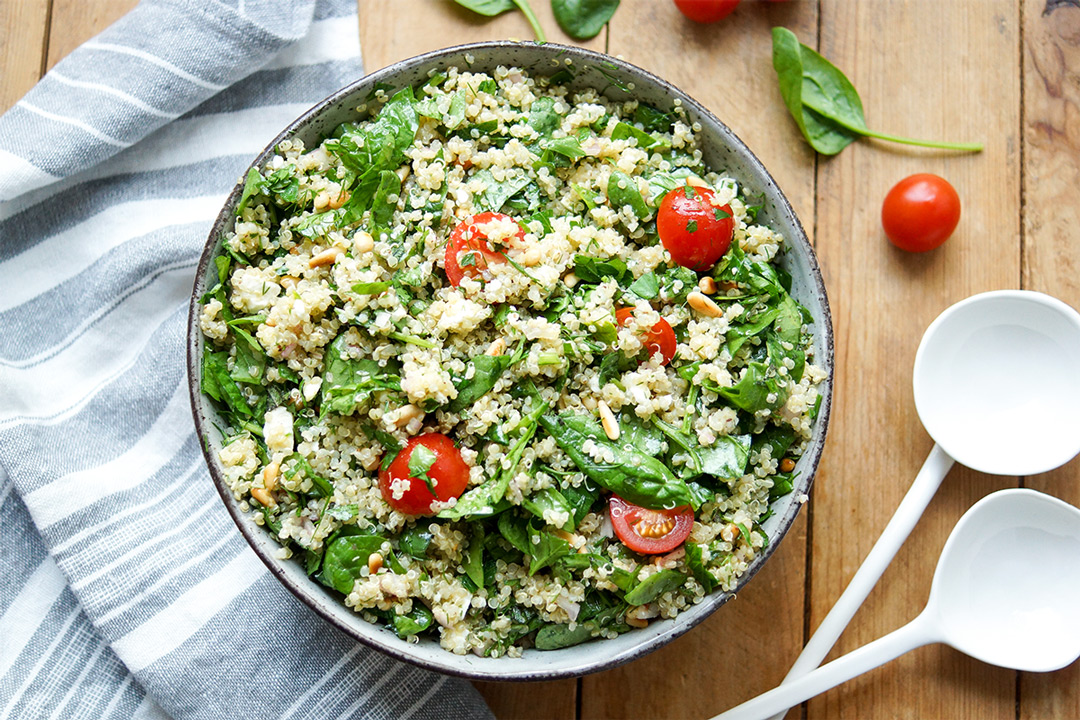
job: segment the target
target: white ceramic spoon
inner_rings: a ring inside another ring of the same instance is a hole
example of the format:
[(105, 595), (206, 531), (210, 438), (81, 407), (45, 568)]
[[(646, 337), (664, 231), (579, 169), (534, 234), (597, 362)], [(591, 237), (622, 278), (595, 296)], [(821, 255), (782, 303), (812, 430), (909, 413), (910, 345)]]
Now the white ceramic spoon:
[(909, 624), (828, 664), (713, 718), (717, 720), (759, 720), (803, 701), (923, 645), (940, 641), (984, 662), (1017, 670), (1043, 672), (1065, 667), (1080, 656), (1080, 510), (1064, 502), (1030, 489), (1007, 489), (985, 496), (961, 518), (947, 541), (938, 562), (926, 609)]
[(975, 295), (946, 309), (926, 330), (915, 357), (913, 377), (915, 407), (928, 433), (936, 442), (910, 489), (855, 576), (811, 638), (783, 682), (788, 682), (819, 666), (923, 514), (954, 461), (983, 472), (1002, 475), (1032, 475), (1059, 467), (1080, 452), (1080, 401), (1080, 315), (1073, 308), (1043, 293), (1007, 290)]

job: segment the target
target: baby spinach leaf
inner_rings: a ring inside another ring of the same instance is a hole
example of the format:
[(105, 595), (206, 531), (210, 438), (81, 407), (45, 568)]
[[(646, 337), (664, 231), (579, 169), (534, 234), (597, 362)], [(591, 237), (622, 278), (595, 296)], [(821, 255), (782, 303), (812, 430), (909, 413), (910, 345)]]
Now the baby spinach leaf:
[(795, 431), (788, 425), (779, 426), (775, 425), (769, 425), (759, 434), (754, 437), (753, 446), (756, 450), (768, 445), (770, 452), (770, 456), (774, 459), (779, 459), (783, 457), (794, 443), (796, 439)]
[(651, 423), (647, 424), (631, 413), (624, 413), (619, 418), (620, 438), (619, 442), (629, 444), (638, 450), (652, 457), (658, 457), (665, 451), (664, 435), (658, 427)]
[(806, 139), (817, 152), (828, 155), (836, 154), (861, 135), (900, 143), (930, 147), (980, 152), (982, 144), (937, 142), (905, 138), (869, 130), (866, 125), (861, 100), (855, 88), (842, 72), (820, 54), (800, 43), (792, 31), (777, 26), (773, 31), (773, 65), (777, 73), (781, 94), (787, 107)]
[(552, 10), (558, 24), (567, 34), (576, 39), (583, 40), (595, 37), (609, 21), (619, 6), (619, 0), (552, 0)]
[(513, 175), (497, 182), (489, 170), (485, 169), (476, 173), (472, 178), (480, 180), (484, 183), (485, 190), (476, 200), (479, 207), (484, 210), (498, 212), (508, 200), (522, 189), (531, 183), (530, 178), (524, 174)]
[(414, 599), (412, 609), (409, 613), (403, 614), (392, 613), (391, 623), (397, 635), (403, 639), (416, 635), (430, 627), (433, 621), (433, 613), (418, 600)]
[(770, 331), (765, 336), (769, 361), (774, 367), (779, 368), (786, 365), (785, 360), (790, 360), (791, 366), (788, 370), (788, 375), (795, 384), (801, 381), (805, 368), (805, 354), (797, 344), (786, 341), (779, 337), (778, 333)]
[(634, 121), (639, 123), (644, 127), (646, 131), (665, 132), (671, 130), (673, 123), (673, 116), (645, 103), (639, 103), (634, 112)]
[(435, 453), (422, 444), (418, 444), (413, 449), (409, 456), (408, 467), (409, 476), (423, 481), (432, 495), (436, 495), (433, 479), (428, 476), (428, 472), (437, 460)]
[(625, 595), (625, 600), (628, 604), (637, 606), (647, 604), (655, 600), (665, 593), (678, 589), (685, 583), (687, 576), (675, 569), (664, 569), (647, 577)]
[(534, 100), (530, 108), (528, 120), (528, 125), (542, 136), (548, 136), (561, 125), (561, 118), (555, 110), (555, 99), (547, 96), (542, 96)]
[(351, 414), (358, 406), (366, 401), (372, 393), (379, 389), (387, 389), (400, 391), (400, 378), (370, 358), (354, 359), (348, 355), (348, 333), (342, 332), (327, 348), (324, 358), (323, 383), (320, 390), (321, 396), (321, 413), (333, 412), (345, 415)]
[(637, 147), (643, 149), (654, 148), (660, 152), (664, 152), (670, 148), (662, 141), (649, 133), (645, 132), (626, 122), (619, 122), (613, 129), (611, 135), (611, 140), (623, 140), (633, 138), (637, 140)]
[(679, 265), (666, 269), (658, 276), (661, 284), (661, 294), (673, 302), (680, 303), (685, 302), (686, 296), (697, 288), (698, 277), (694, 271)]
[(245, 182), (241, 197), (236, 207), (235, 212), (237, 216), (241, 215), (246, 208), (251, 198), (257, 195), (267, 193), (267, 183), (258, 169), (253, 167), (249, 169)]
[(284, 473), (287, 478), (291, 480), (299, 473), (303, 473), (303, 477), (309, 479), (312, 483), (312, 489), (314, 493), (322, 497), (331, 497), (334, 493), (334, 489), (332, 483), (327, 479), (317, 474), (310, 465), (306, 458), (298, 452), (294, 452), (288, 459), (293, 461), (292, 466)]
[(559, 154), (571, 160), (575, 160), (585, 156), (579, 141), (576, 137), (564, 137), (558, 138), (542, 140), (539, 146), (544, 150)]
[(723, 387), (719, 389), (719, 394), (740, 409), (752, 413), (765, 409), (775, 410), (786, 402), (789, 392), (788, 388), (775, 377), (767, 377), (769, 366), (760, 362), (751, 362), (747, 366), (741, 379), (733, 387)]
[(738, 478), (745, 474), (751, 446), (751, 440), (749, 435), (719, 436), (711, 446), (699, 448), (698, 452), (701, 460), (703, 473), (725, 480)]
[(611, 278), (620, 283), (628, 271), (625, 262), (619, 258), (613, 258), (605, 259), (577, 254), (573, 259), (575, 275), (584, 283), (601, 283), (607, 278)]
[(248, 384), (261, 385), (266, 362), (266, 356), (260, 344), (249, 333), (233, 325), (232, 330), (238, 341), (235, 345), (236, 352), (234, 366), (230, 376), (234, 381)]
[(323, 561), (322, 578), (325, 583), (342, 593), (347, 595), (351, 593), (356, 580), (361, 577), (361, 569), (367, 567), (368, 559), (372, 553), (379, 552), (386, 538), (376, 535), (348, 535), (338, 537), (328, 544)]
[(526, 554), (530, 556), (529, 575), (533, 575), (538, 571), (550, 565), (558, 559), (574, 552), (569, 543), (564, 539), (542, 527), (538, 527), (533, 523), (528, 524), (528, 543), (529, 549)]
[(639, 219), (645, 219), (651, 215), (651, 211), (638, 189), (636, 181), (621, 171), (615, 170), (610, 174), (607, 190), (608, 198), (614, 208), (620, 209), (628, 204)]
[(794, 477), (794, 473), (779, 473), (771, 478), (773, 485), (770, 489), (769, 494), (769, 501), (770, 503), (777, 499), (786, 495), (793, 491), (794, 487), (793, 483)]
[(467, 104), (465, 94), (459, 90), (452, 98), (448, 111), (445, 125), (448, 130), (452, 130), (458, 127), (464, 121)]
[(334, 227), (337, 216), (334, 211), (325, 211), (320, 213), (313, 213), (304, 217), (292, 227), (292, 230), (305, 237), (315, 239), (324, 236)]
[(530, 554), (529, 541), (528, 520), (513, 512), (504, 512), (498, 516), (497, 527), (501, 535), (515, 548), (524, 554)]
[(674, 189), (686, 186), (686, 178), (694, 174), (690, 169), (682, 167), (677, 167), (668, 172), (659, 171), (648, 176), (647, 180), (649, 184), (653, 204), (658, 206), (663, 196)]
[(426, 560), (427, 552), (433, 537), (428, 527), (430, 523), (422, 519), (420, 523), (403, 531), (398, 540), (398, 545), (401, 551), (418, 560)]
[[(611, 442), (591, 417), (569, 411), (558, 415), (545, 415), (538, 420), (563, 451), (567, 453), (582, 472), (599, 485), (619, 495), (631, 503), (654, 509), (671, 508), (690, 503), (690, 494), (684, 482), (672, 474), (670, 470), (659, 461), (627, 444)], [(587, 441), (614, 458), (610, 461), (597, 461), (583, 449)]]
[(574, 516), (574, 509), (560, 491), (551, 487), (533, 492), (522, 500), (522, 506), (542, 521), (547, 522), (546, 513), (553, 513), (557, 514), (564, 513), (568, 516), (568, 520), (560, 527), (565, 530), (572, 531), (575, 525)]
[(378, 295), (390, 288), (391, 284), (387, 282), (367, 282), (354, 284), (352, 287), (353, 292), (362, 295)]
[(396, 208), (396, 203), (391, 203), (388, 197), (400, 195), (401, 183), (399, 176), (391, 170), (385, 170), (380, 173), (378, 185), (372, 200), (371, 220), (377, 227), (385, 227), (389, 225)]
[(655, 273), (651, 271), (645, 273), (631, 284), (628, 289), (631, 292), (646, 300), (655, 300), (659, 294), (660, 283)]
[(712, 592), (718, 584), (715, 578), (706, 568), (703, 561), (703, 557), (702, 546), (696, 543), (690, 542), (686, 542), (684, 545), (686, 556), (686, 563), (695, 578), (707, 594)]
[(579, 485), (568, 485), (562, 488), (560, 492), (571, 508), (573, 513), (571, 521), (574, 527), (580, 524), (599, 496), (599, 487), (586, 480)]
[(598, 378), (598, 382), (601, 388), (608, 383), (619, 379), (623, 373), (637, 366), (637, 362), (627, 357), (621, 349), (616, 351), (607, 353), (602, 357), (599, 369)]
[(478, 523), (473, 523), (473, 534), (468, 547), (463, 565), (467, 577), (478, 587), (484, 587), (483, 555), (484, 535), (483, 526)]
[(453, 0), (458, 4), (474, 12), (489, 17), (493, 17), (517, 7), (521, 10), (530, 24), (539, 43), (546, 43), (546, 37), (533, 10), (527, 0)]
[(501, 355), (497, 356), (479, 355), (470, 359), (469, 364), (475, 369), (470, 378), (467, 369), (464, 377), (455, 383), (458, 393), (457, 397), (450, 402), (447, 408), (452, 412), (459, 412), (471, 406), (478, 400), (492, 390), (495, 385), (506, 369), (521, 361), (528, 352), (523, 342), (512, 355)]
[(590, 620), (576, 623), (573, 630), (566, 624), (546, 624), (537, 631), (535, 646), (537, 650), (554, 650), (574, 646), (590, 640), (603, 628), (611, 626), (618, 626), (617, 620), (621, 616), (623, 609), (620, 605), (602, 611)]
[(691, 494), (691, 507), (696, 513), (704, 503), (713, 501), (716, 495), (715, 491), (706, 487), (699, 483), (694, 481), (688, 481), (687, 486)]

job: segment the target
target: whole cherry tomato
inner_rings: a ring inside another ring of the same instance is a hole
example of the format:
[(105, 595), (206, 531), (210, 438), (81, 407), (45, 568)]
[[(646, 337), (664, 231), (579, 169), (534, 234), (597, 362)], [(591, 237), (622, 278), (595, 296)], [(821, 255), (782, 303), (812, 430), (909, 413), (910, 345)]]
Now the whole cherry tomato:
[(661, 202), (657, 217), (657, 231), (663, 245), (669, 252), (676, 263), (696, 271), (703, 271), (712, 267), (729, 249), (733, 236), (734, 228), (731, 207), (727, 205), (718, 206), (713, 204), (715, 194), (711, 189), (686, 185), (669, 191)]
[[(659, 352), (662, 357), (662, 365), (667, 365), (674, 357), (677, 345), (677, 340), (672, 326), (663, 317), (641, 338), (643, 345), (647, 346), (650, 356)], [(621, 326), (625, 326), (630, 322), (634, 311), (632, 307), (618, 308), (616, 314), (617, 323)]]
[[(503, 254), (492, 249), (486, 236), (478, 227), (497, 220), (514, 220), (508, 215), (492, 212), (483, 212), (459, 223), (452, 233), (447, 245), (445, 255), (445, 268), (448, 279), (453, 286), (458, 286), (465, 275), (476, 277), (486, 268), (489, 262), (506, 262)], [(525, 231), (518, 223), (518, 230), (516, 236), (520, 242), (524, 240)]]
[(696, 22), (703, 23), (708, 23), (717, 21), (732, 13), (739, 4), (740, 0), (674, 0), (676, 6), (684, 16)]
[(609, 510), (613, 528), (620, 541), (630, 549), (642, 554), (659, 554), (669, 552), (683, 543), (689, 535), (694, 523), (693, 510), (687, 505), (668, 510), (651, 510), (630, 503), (613, 494), (609, 500)]
[[(462, 494), (468, 484), (470, 469), (451, 439), (440, 433), (429, 433), (411, 438), (388, 466), (380, 472), (379, 479), (380, 490), (384, 498), (395, 510), (408, 515), (422, 515), (430, 513), (434, 501), (445, 502)], [(425, 459), (431, 463), (411, 461), (419, 446), (425, 448), (432, 455)], [(428, 480), (434, 488), (435, 494), (429, 491)]]
[(961, 206), (958, 194), (949, 182), (934, 174), (923, 173), (910, 176), (900, 181), (887, 194), (883, 202), (881, 218), (885, 234), (895, 246), (910, 252), (925, 252), (938, 247), (949, 238), (957, 226), (961, 215)]

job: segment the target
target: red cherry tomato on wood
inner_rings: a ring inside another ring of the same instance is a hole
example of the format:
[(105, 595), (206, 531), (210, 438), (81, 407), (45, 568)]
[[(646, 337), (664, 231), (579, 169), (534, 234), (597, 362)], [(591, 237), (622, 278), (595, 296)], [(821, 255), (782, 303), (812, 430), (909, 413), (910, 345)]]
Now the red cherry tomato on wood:
[(663, 246), (667, 249), (676, 263), (696, 271), (703, 271), (712, 267), (729, 249), (733, 236), (734, 222), (730, 205), (714, 206), (715, 193), (707, 188), (685, 186), (668, 192), (661, 202), (657, 217), (657, 230)]
[[(674, 357), (677, 345), (677, 340), (673, 328), (663, 317), (641, 338), (643, 344), (648, 348), (650, 356), (657, 353), (662, 354), (662, 364), (667, 365)], [(634, 309), (629, 307), (616, 309), (616, 318), (618, 325), (623, 326), (628, 325), (633, 315)]]
[(614, 530), (620, 541), (630, 549), (642, 554), (659, 554), (669, 552), (683, 543), (690, 533), (694, 520), (693, 510), (688, 506), (683, 506), (670, 510), (651, 510), (630, 503), (613, 494), (609, 500), (609, 511)]
[[(469, 465), (464, 461), (460, 452), (448, 437), (439, 433), (430, 433), (410, 438), (388, 467), (380, 472), (379, 479), (380, 490), (385, 500), (397, 511), (410, 515), (422, 515), (430, 513), (432, 503), (436, 500), (443, 502), (460, 496), (466, 488), (470, 473)], [(431, 493), (425, 481), (410, 474), (410, 459), (418, 446), (422, 446), (434, 453), (435, 459), (425, 474), (434, 484), (435, 496)]]
[(684, 16), (696, 22), (703, 23), (715, 22), (731, 14), (739, 4), (740, 0), (674, 0), (676, 6)]
[[(465, 275), (476, 277), (491, 262), (505, 262), (504, 256), (492, 249), (485, 234), (478, 227), (497, 220), (514, 220), (508, 215), (492, 212), (483, 212), (459, 223), (452, 233), (446, 248), (445, 259), (445, 268), (448, 279), (453, 286), (458, 286)], [(461, 262), (468, 250), (472, 252), (472, 263), (461, 266)], [(525, 230), (518, 224), (517, 238), (520, 242), (524, 240)]]
[(960, 200), (956, 191), (948, 181), (936, 175), (923, 173), (910, 176), (897, 183), (886, 195), (882, 208), (882, 223), (886, 236), (896, 246), (909, 252), (924, 252), (938, 247), (950, 237), (959, 222), (961, 211)]

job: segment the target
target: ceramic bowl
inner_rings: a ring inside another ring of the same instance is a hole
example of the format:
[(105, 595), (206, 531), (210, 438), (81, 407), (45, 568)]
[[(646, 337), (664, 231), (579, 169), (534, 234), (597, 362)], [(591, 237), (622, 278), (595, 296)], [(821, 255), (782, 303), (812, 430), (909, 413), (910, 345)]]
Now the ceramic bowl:
[[(355, 111), (378, 85), (397, 89), (426, 82), (430, 70), (453, 66), (491, 72), (498, 66), (516, 66), (538, 76), (568, 68), (573, 74), (571, 89), (596, 88), (611, 100), (639, 99), (665, 111), (679, 98), (690, 119), (702, 125), (701, 144), (707, 166), (735, 177), (750, 196), (764, 196), (759, 220), (783, 234), (788, 246), (780, 261), (793, 278), (792, 295), (812, 313), (816, 363), (829, 373), (822, 387), (823, 399), (810, 446), (798, 463), (794, 492), (774, 502), (772, 515), (763, 525), (771, 544), (753, 560), (741, 583), (749, 582), (774, 553), (799, 512), (814, 477), (829, 422), (833, 358), (833, 334), (825, 289), (815, 256), (795, 212), (763, 165), (734, 133), (702, 105), (671, 84), (629, 63), (589, 50), (552, 44), (493, 42), (453, 47), (408, 59), (371, 74), (331, 95), (291, 123), (251, 164), (261, 168), (281, 140), (298, 137), (311, 148), (342, 122), (356, 120)], [(341, 597), (308, 577), (299, 562), (277, 558), (278, 543), (241, 508), (226, 484), (217, 453), (222, 438), (214, 427), (215, 412), (200, 390), (200, 361), (204, 341), (198, 323), (198, 298), (217, 281), (213, 258), (220, 252), (222, 237), (231, 227), (243, 182), (231, 192), (213, 227), (200, 262), (192, 296), (188, 330), (188, 361), (192, 410), (211, 475), (228, 510), (252, 548), (275, 575), (294, 595), (337, 628), (358, 640), (392, 656), (435, 671), (481, 680), (542, 680), (575, 677), (620, 665), (657, 649), (695, 627), (733, 596), (719, 591), (670, 620), (657, 621), (609, 640), (595, 641), (556, 651), (526, 650), (521, 658), (488, 658), (450, 654), (431, 639), (412, 644), (398, 638), (391, 630), (369, 623), (343, 604)]]

